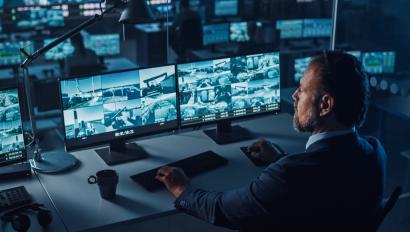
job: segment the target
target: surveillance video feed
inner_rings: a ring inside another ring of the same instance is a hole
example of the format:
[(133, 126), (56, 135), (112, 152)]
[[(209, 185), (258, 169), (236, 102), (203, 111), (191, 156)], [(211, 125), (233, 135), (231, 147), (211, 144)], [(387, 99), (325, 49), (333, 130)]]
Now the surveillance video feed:
[[(71, 139), (84, 138), (95, 135), (110, 132), (114, 132), (116, 137), (134, 133), (134, 129), (144, 126), (162, 124), (177, 119), (176, 100), (175, 70), (173, 65), (159, 67), (103, 74), (102, 75), (65, 80), (61, 81), (61, 87), (65, 129), (67, 139)], [(127, 133), (118, 132), (125, 129)]]
[(13, 89), (11, 90), (4, 90), (0, 91), (0, 163), (21, 158), (22, 155), (21, 151), (25, 149), (22, 127), (18, 94), (17, 89)]
[(395, 62), (395, 52), (393, 51), (387, 51), (383, 52), (367, 52), (363, 53), (362, 62), (365, 69), (368, 73), (375, 74), (393, 73), (394, 72)]
[(180, 108), (182, 125), (194, 124), (204, 122), (255, 114), (268, 111), (274, 111), (279, 109), (280, 95), (280, 76), (279, 53), (267, 53), (261, 54), (242, 56), (183, 64), (177, 66), (180, 98)]
[(305, 57), (307, 58), (303, 58), (295, 59), (294, 62), (294, 79), (296, 83), (299, 83), (303, 76), (305, 71), (309, 64), (312, 58), (313, 57)]
[(245, 42), (250, 40), (250, 38), (248, 32), (248, 23), (246, 22), (232, 22), (230, 25), (230, 40), (236, 42)]

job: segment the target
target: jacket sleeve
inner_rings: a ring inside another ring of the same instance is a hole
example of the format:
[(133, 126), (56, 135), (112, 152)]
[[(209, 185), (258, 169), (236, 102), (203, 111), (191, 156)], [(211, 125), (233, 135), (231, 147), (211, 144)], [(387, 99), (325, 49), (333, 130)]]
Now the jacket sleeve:
[(215, 225), (227, 227), (233, 229), (240, 229), (243, 223), (249, 222), (253, 218), (261, 218), (274, 213), (283, 202), (283, 198), (286, 192), (285, 185), (285, 181), (283, 177), (283, 169), (279, 162), (270, 165), (255, 179), (248, 185), (244, 187), (224, 192), (211, 192), (193, 187), (189, 187), (175, 200), (175, 206), (177, 209)]

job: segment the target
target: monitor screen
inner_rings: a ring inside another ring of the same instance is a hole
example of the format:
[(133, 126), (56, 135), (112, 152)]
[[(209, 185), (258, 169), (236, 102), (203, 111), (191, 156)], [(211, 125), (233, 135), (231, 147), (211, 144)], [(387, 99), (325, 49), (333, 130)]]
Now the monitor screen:
[(275, 111), (279, 111), (280, 93), (280, 76), (279, 53), (269, 53), (241, 56), (182, 64), (177, 65), (180, 104), (181, 126), (203, 123), (257, 114), (264, 112)]
[(0, 66), (19, 65), (22, 61), (22, 57), (20, 53), (20, 48), (25, 48), (25, 50), (31, 54), (32, 53), (34, 49), (33, 45), (31, 41), (22, 41), (18, 42), (6, 42), (0, 43)]
[[(62, 43), (51, 49), (45, 53), (45, 59), (48, 60), (60, 60), (64, 59), (69, 56), (73, 54), (74, 50), (74, 48), (72, 44), (70, 38)], [(44, 42), (44, 46), (45, 46), (55, 40), (56, 39), (45, 39)]]
[(38, 7), (40, 8), (36, 8), (27, 10), (19, 10), (15, 11), (13, 18), (16, 23), (17, 28), (22, 29), (44, 28), (47, 27), (64, 27), (64, 17), (62, 9), (51, 9)]
[(215, 24), (203, 25), (203, 44), (204, 46), (209, 45), (221, 43), (225, 43), (229, 42), (230, 30), (229, 32), (230, 28), (229, 23), (221, 23), (219, 24)]
[(4, 7), (12, 8), (16, 7), (31, 6), (46, 6), (50, 5), (67, 4), (74, 4), (87, 3), (98, 2), (101, 0), (4, 0), (0, 0), (0, 4), (3, 1), (4, 1)]
[(120, 39), (119, 34), (100, 34), (98, 35), (92, 35), (88, 37), (84, 40), (85, 47), (94, 51), (99, 56), (116, 55), (120, 54)]
[(330, 37), (332, 33), (332, 19), (304, 19), (303, 33), (303, 37), (308, 37), (306, 38), (315, 37)]
[(345, 52), (354, 56), (360, 61), (361, 61), (361, 51), (347, 51)]
[(238, 15), (238, 0), (215, 0), (214, 11), (215, 16), (234, 16)]
[(26, 159), (25, 144), (23, 135), (21, 114), (19, 101), (18, 90), (16, 89), (10, 89), (6, 90), (0, 90), (0, 166), (4, 164), (20, 161)]
[(362, 58), (362, 62), (365, 70), (369, 73), (374, 74), (378, 74), (393, 73), (395, 68), (395, 52), (393, 51), (382, 51), (378, 52), (363, 52)]
[(305, 71), (309, 64), (312, 58), (313, 57), (306, 57), (304, 58), (298, 58), (294, 60), (294, 79), (296, 83), (299, 83), (303, 76)]
[(279, 31), (280, 29), (280, 38), (283, 39), (287, 39), (302, 38), (303, 34), (303, 20), (296, 19), (294, 20), (278, 20), (276, 23), (276, 27)]
[(248, 23), (246, 22), (234, 22), (230, 23), (230, 40), (234, 42), (245, 42), (250, 40), (250, 37), (248, 31)]
[(159, 67), (143, 69), (137, 69), (91, 76), (68, 79), (60, 81), (64, 120), (66, 144), (68, 149), (95, 144), (106, 143), (114, 139), (123, 139), (176, 128), (177, 123), (175, 65), (168, 65)]

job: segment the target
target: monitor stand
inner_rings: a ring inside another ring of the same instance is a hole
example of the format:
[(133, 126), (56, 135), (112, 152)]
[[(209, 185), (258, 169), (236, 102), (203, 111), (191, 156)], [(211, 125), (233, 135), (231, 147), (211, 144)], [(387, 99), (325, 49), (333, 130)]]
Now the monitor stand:
[(231, 120), (223, 120), (218, 122), (217, 123), (217, 127), (216, 129), (204, 130), (205, 131), (203, 132), (216, 142), (214, 143), (216, 143), (221, 145), (246, 140), (253, 139), (254, 135), (246, 129), (239, 126), (238, 125), (234, 126), (231, 125)]
[(149, 155), (142, 147), (134, 143), (125, 144), (125, 140), (117, 140), (111, 142), (109, 147), (95, 150), (100, 157), (104, 160), (107, 165), (111, 165), (123, 163), (136, 160), (142, 159), (148, 157)]

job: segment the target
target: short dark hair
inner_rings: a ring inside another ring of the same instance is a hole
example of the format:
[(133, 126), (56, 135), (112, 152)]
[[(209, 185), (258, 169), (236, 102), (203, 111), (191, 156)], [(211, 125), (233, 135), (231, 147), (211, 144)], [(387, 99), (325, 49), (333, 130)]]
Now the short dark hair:
[(365, 120), (368, 107), (370, 94), (368, 77), (360, 61), (354, 56), (344, 52), (338, 51), (324, 51), (313, 58), (310, 63), (309, 67), (313, 65), (316, 69), (316, 75), (321, 78), (322, 90), (331, 95), (335, 100), (335, 106), (334, 110), (337, 120), (345, 126), (356, 126), (357, 128), (361, 127)]

